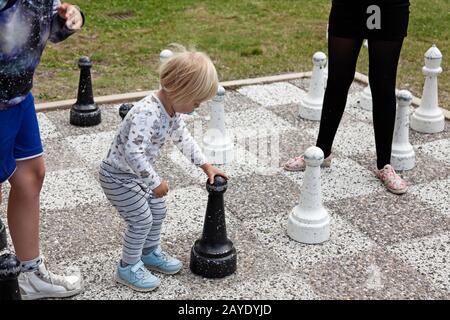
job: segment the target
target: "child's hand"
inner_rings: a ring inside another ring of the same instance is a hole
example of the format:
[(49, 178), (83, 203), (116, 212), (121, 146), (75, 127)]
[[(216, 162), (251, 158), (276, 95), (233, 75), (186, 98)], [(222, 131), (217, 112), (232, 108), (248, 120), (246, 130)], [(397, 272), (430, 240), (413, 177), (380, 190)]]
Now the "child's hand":
[(154, 189), (152, 190), (155, 197), (156, 198), (161, 198), (167, 195), (167, 194), (169, 190), (169, 186), (167, 182), (166, 181), (162, 181), (160, 185)]
[(72, 30), (77, 30), (81, 29), (83, 23), (83, 19), (81, 14), (77, 7), (68, 3), (62, 3), (58, 8), (58, 13), (61, 18), (65, 20), (66, 20), (66, 27)]
[(229, 176), (217, 168), (208, 163), (205, 164), (201, 166), (201, 167), (205, 173), (208, 177), (210, 184), (213, 184), (214, 182), (214, 177), (217, 175), (224, 177), (227, 180), (229, 180)]

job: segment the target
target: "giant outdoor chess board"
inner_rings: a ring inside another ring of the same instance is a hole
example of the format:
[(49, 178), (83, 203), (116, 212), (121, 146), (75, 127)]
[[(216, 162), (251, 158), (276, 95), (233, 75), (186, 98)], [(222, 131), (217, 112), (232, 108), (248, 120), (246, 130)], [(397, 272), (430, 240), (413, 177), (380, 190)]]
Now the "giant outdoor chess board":
[[(69, 125), (69, 110), (38, 113), (45, 150), (47, 170), (41, 201), (41, 247), (53, 270), (62, 270), (71, 265), (79, 266), (85, 280), (85, 291), (75, 299), (275, 299), (432, 298), (450, 298), (450, 126), (447, 121), (445, 131), (438, 134), (420, 134), (410, 130), (410, 140), (416, 152), (417, 166), (412, 170), (402, 174), (411, 185), (409, 192), (401, 197), (386, 192), (372, 172), (375, 167), (375, 154), (371, 113), (360, 109), (355, 101), (363, 86), (356, 83), (352, 86), (347, 108), (334, 143), (335, 156), (331, 169), (322, 169), (322, 189), (324, 204), (331, 216), (331, 239), (322, 245), (304, 245), (291, 240), (286, 234), (287, 215), (298, 202), (303, 173), (289, 173), (281, 170), (281, 164), (315, 144), (319, 122), (297, 119), (298, 104), (308, 83), (307, 79), (244, 87), (227, 91), (225, 102), (227, 128), (248, 138), (240, 141), (236, 147), (240, 155), (235, 162), (222, 168), (233, 177), (225, 194), (228, 236), (233, 241), (238, 253), (238, 268), (235, 274), (224, 279), (208, 280), (192, 274), (189, 269), (190, 251), (194, 241), (201, 235), (207, 201), (206, 178), (200, 170), (191, 165), (171, 143), (165, 146), (155, 168), (161, 177), (169, 181), (171, 190), (167, 198), (168, 214), (163, 227), (162, 246), (183, 261), (184, 267), (179, 275), (162, 277), (162, 284), (155, 292), (139, 293), (113, 282), (113, 273), (121, 251), (121, 240), (125, 226), (112, 206), (108, 203), (98, 182), (97, 168), (109, 145), (120, 119), (117, 106), (102, 106), (102, 123), (96, 127), (80, 128)], [(278, 144), (280, 160), (277, 167), (266, 165), (259, 160), (251, 146), (250, 138)], [(204, 106), (193, 116), (187, 116), (186, 120), (192, 131), (208, 128), (208, 107)], [(6, 210), (6, 197), (9, 187), (6, 183), (3, 189), (2, 219)]]

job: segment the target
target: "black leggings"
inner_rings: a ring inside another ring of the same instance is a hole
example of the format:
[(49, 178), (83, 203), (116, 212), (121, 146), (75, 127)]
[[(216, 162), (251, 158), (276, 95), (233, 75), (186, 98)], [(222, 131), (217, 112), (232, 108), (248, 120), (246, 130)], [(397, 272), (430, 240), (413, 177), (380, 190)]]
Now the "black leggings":
[[(372, 93), (373, 107), (373, 119), (377, 156), (377, 164), (378, 170), (390, 163), (391, 152), (396, 110), (396, 98), (395, 94), (397, 67), (403, 39), (387, 41), (369, 39), (369, 82)], [(350, 86), (353, 82), (356, 65), (363, 39), (358, 39), (334, 37), (330, 37), (328, 43), (328, 50), (329, 54), (327, 87), (325, 93), (319, 133), (316, 146), (323, 150), (325, 157), (330, 155), (334, 138), (344, 111)]]

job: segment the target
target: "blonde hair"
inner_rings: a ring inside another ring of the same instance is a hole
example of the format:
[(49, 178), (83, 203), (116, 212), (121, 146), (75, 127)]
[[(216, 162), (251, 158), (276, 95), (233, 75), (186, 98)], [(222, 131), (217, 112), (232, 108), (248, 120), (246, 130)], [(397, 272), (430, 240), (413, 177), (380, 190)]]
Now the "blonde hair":
[(216, 95), (218, 87), (218, 78), (216, 70), (213, 63), (205, 53), (184, 49), (184, 51), (176, 53), (161, 65), (160, 70), (160, 83), (162, 88), (171, 100), (175, 103), (180, 103), (194, 101), (202, 102), (210, 99)]

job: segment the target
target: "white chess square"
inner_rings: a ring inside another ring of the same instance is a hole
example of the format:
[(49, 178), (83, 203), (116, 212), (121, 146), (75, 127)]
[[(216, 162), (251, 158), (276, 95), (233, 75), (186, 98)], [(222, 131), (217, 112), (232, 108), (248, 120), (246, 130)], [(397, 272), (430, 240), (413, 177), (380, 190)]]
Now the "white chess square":
[[(239, 146), (235, 146), (233, 150), (233, 161), (224, 165), (213, 165), (215, 166), (223, 171), (232, 178), (240, 177), (241, 178), (255, 173), (265, 175), (273, 175), (280, 171), (279, 166), (275, 166), (269, 161), (263, 163), (252, 153), (244, 149)], [(174, 146), (172, 150), (169, 154), (169, 158), (185, 172), (191, 177), (201, 183), (205, 182), (207, 178), (202, 169), (194, 165)]]
[(417, 185), (410, 187), (409, 193), (416, 195), (420, 200), (427, 203), (437, 211), (450, 217), (450, 201), (449, 197), (450, 191), (450, 179), (445, 180), (436, 180), (426, 184)]
[(261, 108), (258, 109), (250, 108), (243, 111), (230, 113), (226, 114), (225, 125), (226, 127), (234, 137), (236, 139), (247, 137), (262, 137), (281, 134), (283, 132), (291, 130), (297, 130), (292, 125), (269, 110)]
[(41, 140), (45, 143), (46, 140), (61, 138), (61, 134), (58, 132), (57, 128), (52, 122), (44, 113), (40, 112), (39, 111), (36, 115), (38, 120), (41, 138)]
[(85, 286), (85, 290), (73, 298), (77, 300), (109, 300), (113, 299), (122, 300), (171, 300), (179, 298), (190, 293), (190, 290), (183, 285), (176, 277), (169, 275), (157, 274), (161, 279), (161, 285), (155, 291), (150, 294), (135, 291), (114, 282), (113, 277), (121, 255), (121, 249), (117, 248), (112, 250), (104, 252), (100, 252), (94, 255), (84, 256), (74, 261), (72, 260), (57, 264), (54, 268), (61, 273), (67, 273), (66, 269), (78, 269), (78, 273), (82, 275)]
[(99, 133), (74, 136), (67, 137), (66, 140), (75, 151), (79, 157), (94, 166), (99, 166), (102, 160), (104, 159), (113, 140), (115, 133), (114, 131), (109, 131), (107, 132), (99, 132)]
[(445, 163), (450, 166), (450, 139), (441, 139), (443, 140), (438, 140), (423, 144), (419, 146), (417, 146), (420, 150), (422, 152), (432, 157)]
[(306, 92), (292, 84), (285, 82), (280, 82), (271, 84), (261, 85), (246, 86), (237, 90), (238, 92), (265, 107), (270, 106), (282, 105), (295, 103), (299, 103), (302, 98), (306, 96)]
[[(167, 215), (162, 227), (161, 238), (165, 239), (165, 242), (169, 242), (176, 243), (179, 239), (187, 236), (192, 239), (192, 242), (198, 239), (202, 234), (208, 199), (208, 193), (205, 188), (202, 188), (195, 186), (172, 190), (168, 195), (166, 200), (167, 210)], [(235, 224), (235, 219), (230, 214), (226, 214), (226, 226)]]
[(244, 221), (246, 229), (251, 230), (261, 243), (263, 247), (272, 252), (276, 252), (283, 261), (298, 270), (307, 269), (317, 265), (322, 264), (364, 251), (368, 251), (375, 246), (374, 242), (363, 235), (340, 217), (329, 212), (331, 218), (330, 227), (330, 239), (324, 243), (315, 245), (305, 244), (292, 240), (287, 234), (287, 223), (290, 212), (281, 212), (276, 215), (269, 215)]
[(49, 172), (47, 173), (41, 194), (41, 210), (54, 210), (71, 209), (86, 205), (94, 205), (97, 203), (108, 202), (101, 187), (94, 177), (85, 169), (70, 169), (68, 170), (61, 170)]
[[(347, 158), (334, 158), (330, 168), (321, 168), (321, 178), (322, 198), (324, 202), (331, 201), (353, 197), (360, 196), (383, 191), (384, 187), (375, 175), (352, 160)], [(303, 183), (305, 172), (292, 172), (282, 171), (283, 174), (301, 187)]]
[[(369, 124), (358, 121), (353, 122), (345, 123), (341, 123), (338, 129), (334, 140), (332, 149), (337, 151), (344, 156), (349, 156), (364, 153), (376, 153), (373, 127)], [(318, 136), (319, 129), (318, 127), (313, 129), (308, 129), (307, 133), (316, 137)]]

